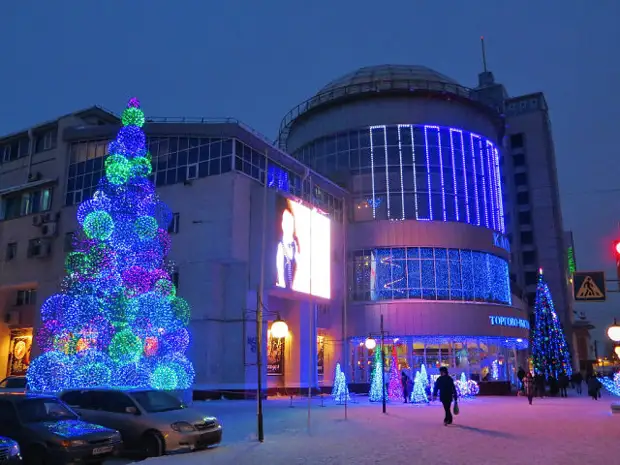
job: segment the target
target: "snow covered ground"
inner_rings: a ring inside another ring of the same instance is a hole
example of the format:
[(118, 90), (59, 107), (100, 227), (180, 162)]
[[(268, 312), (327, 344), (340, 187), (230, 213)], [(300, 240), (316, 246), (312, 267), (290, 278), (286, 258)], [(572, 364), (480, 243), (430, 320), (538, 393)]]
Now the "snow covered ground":
[[(523, 397), (484, 397), (461, 403), (461, 415), (455, 417), (455, 425), (443, 427), (443, 408), (439, 405), (415, 406), (389, 402), (386, 416), (382, 412), (380, 404), (370, 404), (366, 398), (359, 398), (359, 403), (350, 404), (346, 421), (343, 406), (335, 405), (326, 397), (323, 408), (319, 399), (313, 399), (310, 414), (310, 430), (308, 430), (307, 399), (294, 399), (292, 409), (288, 398), (265, 401), (265, 443), (256, 442), (256, 403), (247, 401), (221, 401), (197, 403), (196, 407), (205, 412), (220, 417), (224, 425), (224, 443), (216, 448), (194, 453), (146, 460), (144, 464), (152, 465), (235, 464), (354, 464), (359, 465), (383, 463), (403, 464), (418, 463), (429, 465), (470, 465), (491, 464), (514, 465), (568, 465), (590, 463), (616, 463), (620, 436), (620, 413), (612, 416), (609, 405), (615, 398), (604, 395), (603, 399), (595, 401), (585, 396), (579, 397), (534, 399), (534, 405), (529, 406)], [(118, 465), (129, 462), (116, 460), (107, 463)]]

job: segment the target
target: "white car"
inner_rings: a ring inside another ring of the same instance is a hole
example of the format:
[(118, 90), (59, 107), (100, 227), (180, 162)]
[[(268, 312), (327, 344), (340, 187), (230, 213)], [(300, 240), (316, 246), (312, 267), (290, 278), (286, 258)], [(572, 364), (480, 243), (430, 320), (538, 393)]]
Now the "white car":
[(24, 376), (10, 376), (1, 381), (0, 382), (0, 392), (13, 393), (22, 393), (26, 392), (27, 388), (27, 378)]

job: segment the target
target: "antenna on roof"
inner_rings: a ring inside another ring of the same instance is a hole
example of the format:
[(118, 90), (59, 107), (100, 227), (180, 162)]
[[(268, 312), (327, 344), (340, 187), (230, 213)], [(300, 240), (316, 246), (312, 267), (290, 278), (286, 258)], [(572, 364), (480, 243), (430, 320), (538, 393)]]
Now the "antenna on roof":
[(484, 72), (487, 72), (486, 53), (485, 47), (484, 36), (481, 36), (481, 48), (482, 52), (483, 68)]

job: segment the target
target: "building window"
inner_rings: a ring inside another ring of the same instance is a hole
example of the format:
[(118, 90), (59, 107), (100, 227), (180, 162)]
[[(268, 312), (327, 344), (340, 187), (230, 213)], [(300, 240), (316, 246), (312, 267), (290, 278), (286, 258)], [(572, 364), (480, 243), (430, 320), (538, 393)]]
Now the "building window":
[(74, 250), (74, 232), (67, 232), (64, 237), (64, 250), (65, 252), (69, 252)]
[(518, 186), (526, 186), (528, 182), (527, 175), (526, 173), (518, 173), (514, 175), (515, 181), (515, 185)]
[(537, 259), (537, 253), (534, 251), (526, 251), (522, 253), (523, 263), (525, 265), (536, 265)]
[(538, 273), (536, 272), (526, 272), (525, 275), (525, 282), (526, 286), (531, 285), (536, 285), (538, 280)]
[(354, 252), (350, 264), (352, 268), (351, 280), (352, 299), (360, 301), (369, 301), (409, 299), (472, 301), (511, 304), (511, 297), (508, 264), (506, 260), (491, 254), (476, 251), (453, 249), (409, 247), (405, 248), (379, 248)]
[(10, 261), (16, 258), (17, 254), (17, 242), (12, 242), (7, 244), (6, 255), (6, 261)]
[(18, 290), (16, 297), (16, 306), (31, 305), (36, 304), (36, 297), (37, 293), (36, 289), (27, 289), (25, 290)]
[(29, 258), (38, 257), (43, 257), (48, 255), (50, 250), (50, 243), (42, 238), (37, 238), (29, 240), (28, 244), (28, 248), (27, 255)]
[(524, 231), (520, 233), (521, 244), (524, 245), (529, 245), (533, 244), (534, 240), (533, 239), (533, 232), (529, 231)]
[[(529, 305), (532, 306), (535, 304), (536, 292), (528, 292), (526, 295), (527, 300)], [(532, 314), (530, 318), (530, 327), (533, 328), (535, 327), (535, 323), (534, 314)]]
[(518, 217), (519, 215), (519, 224), (522, 225), (530, 225), (531, 223), (531, 214), (528, 210), (524, 212), (519, 212)]
[(175, 234), (179, 232), (180, 224), (180, 213), (174, 213), (172, 219), (168, 228), (168, 233), (173, 234)]
[(525, 155), (523, 154), (515, 154), (517, 155), (513, 155), (513, 164), (515, 167), (524, 166), (525, 164)]
[(49, 211), (51, 207), (52, 197), (52, 187), (42, 189), (16, 193), (3, 196), (0, 205), (0, 220), (8, 220), (35, 213), (39, 213)]
[(524, 146), (524, 134), (522, 133), (518, 133), (510, 136), (510, 147), (513, 149), (519, 148), (523, 148)]
[(517, 194), (517, 204), (520, 205), (529, 205), (530, 201), (528, 192), (520, 192), (518, 193)]

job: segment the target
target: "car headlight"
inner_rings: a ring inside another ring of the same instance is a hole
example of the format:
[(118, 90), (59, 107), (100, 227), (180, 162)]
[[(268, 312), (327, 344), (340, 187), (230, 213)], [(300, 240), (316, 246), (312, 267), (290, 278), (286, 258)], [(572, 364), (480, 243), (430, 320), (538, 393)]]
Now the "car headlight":
[(171, 423), (171, 427), (174, 431), (181, 432), (192, 432), (196, 430), (194, 426), (187, 422), (176, 422), (172, 424)]
[(14, 457), (19, 455), (20, 453), (20, 448), (18, 444), (19, 443), (15, 443), (9, 448), (8, 455), (9, 453), (9, 457)]

